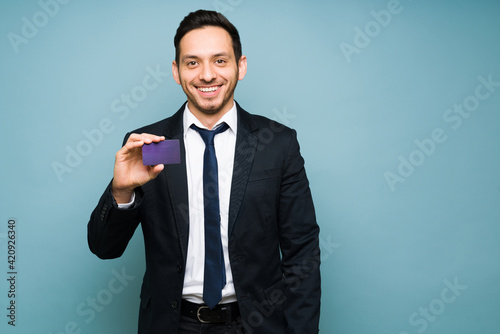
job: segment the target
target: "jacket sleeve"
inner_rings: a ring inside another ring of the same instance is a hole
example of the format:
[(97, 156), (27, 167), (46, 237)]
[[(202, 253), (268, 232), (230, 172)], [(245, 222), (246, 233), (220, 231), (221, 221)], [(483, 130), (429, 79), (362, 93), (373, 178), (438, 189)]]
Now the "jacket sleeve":
[(316, 221), (315, 212), (307, 178), (295, 131), (293, 131), (285, 161), (281, 189), (279, 207), (279, 223), (280, 245), (282, 253), (282, 267), (285, 283), (285, 299), (284, 310), (287, 326), (286, 333), (295, 334), (307, 334), (318, 333), (319, 327), (321, 287), (320, 270), (319, 227)]
[[(112, 182), (110, 182), (100, 199), (97, 206), (92, 213), (87, 227), (88, 237), (88, 242), (90, 250), (101, 259), (110, 259), (120, 257), (123, 253), (134, 233), (139, 223), (139, 208), (144, 194), (141, 187), (135, 189), (135, 201), (131, 208), (125, 209), (119, 209), (111, 191), (111, 186)], [(127, 133), (123, 141), (123, 146), (127, 141), (130, 133)]]
[(139, 209), (143, 195), (142, 188), (135, 189), (136, 197), (135, 202), (130, 209), (119, 209), (111, 192), (111, 182), (101, 197), (96, 207), (92, 213), (87, 227), (88, 237), (88, 242), (90, 250), (101, 259), (110, 259), (120, 257), (123, 253), (134, 233), (139, 223)]

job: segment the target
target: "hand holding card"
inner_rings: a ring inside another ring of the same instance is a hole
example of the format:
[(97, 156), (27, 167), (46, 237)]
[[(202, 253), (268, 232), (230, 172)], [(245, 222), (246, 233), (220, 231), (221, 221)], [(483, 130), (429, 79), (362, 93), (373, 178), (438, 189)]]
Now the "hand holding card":
[(143, 145), (142, 150), (143, 165), (173, 164), (180, 164), (180, 144), (178, 139), (174, 139), (172, 140), (165, 140), (155, 143), (147, 144)]

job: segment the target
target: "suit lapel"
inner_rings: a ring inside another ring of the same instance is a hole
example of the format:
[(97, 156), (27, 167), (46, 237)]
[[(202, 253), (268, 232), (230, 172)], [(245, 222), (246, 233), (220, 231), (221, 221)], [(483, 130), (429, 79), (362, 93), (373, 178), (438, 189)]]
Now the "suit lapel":
[(180, 246), (185, 261), (187, 253), (189, 226), (188, 184), (187, 183), (186, 165), (185, 148), (183, 134), (183, 115), (185, 104), (171, 117), (164, 130), (164, 135), (166, 139), (178, 139), (180, 143), (181, 164), (177, 164), (165, 165), (164, 175), (166, 174), (165, 180), (169, 195), (171, 204), (174, 214), (176, 226), (180, 242)]
[(249, 176), (253, 163), (258, 141), (257, 136), (252, 133), (256, 130), (256, 126), (250, 115), (245, 111), (236, 103), (238, 112), (238, 126), (235, 150), (233, 173), (232, 179), (229, 212), (228, 236), (230, 236), (234, 227), (241, 205), (246, 188)]

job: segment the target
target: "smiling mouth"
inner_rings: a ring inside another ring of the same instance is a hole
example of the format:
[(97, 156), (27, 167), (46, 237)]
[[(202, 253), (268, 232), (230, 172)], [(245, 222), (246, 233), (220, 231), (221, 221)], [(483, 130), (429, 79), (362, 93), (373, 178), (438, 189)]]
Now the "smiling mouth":
[(220, 86), (203, 87), (196, 87), (200, 92), (209, 93), (217, 91), (223, 85), (218, 85)]

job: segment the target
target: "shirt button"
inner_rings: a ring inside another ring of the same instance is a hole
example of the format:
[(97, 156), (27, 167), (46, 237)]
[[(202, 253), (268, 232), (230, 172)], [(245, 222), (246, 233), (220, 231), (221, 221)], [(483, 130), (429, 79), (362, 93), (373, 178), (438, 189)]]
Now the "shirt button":
[(173, 301), (171, 306), (172, 306), (173, 309), (176, 309), (178, 305), (177, 301)]

